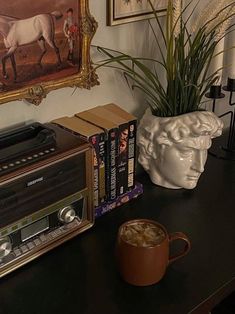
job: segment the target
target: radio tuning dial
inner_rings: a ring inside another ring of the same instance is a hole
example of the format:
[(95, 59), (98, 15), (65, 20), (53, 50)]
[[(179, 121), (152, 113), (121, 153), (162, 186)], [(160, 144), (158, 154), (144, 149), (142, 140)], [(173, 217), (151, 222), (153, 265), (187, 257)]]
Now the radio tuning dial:
[(63, 223), (68, 223), (72, 222), (75, 218), (76, 217), (76, 213), (72, 206), (67, 206), (63, 208), (59, 211), (58, 216), (59, 220)]
[(0, 238), (0, 259), (1, 259), (5, 257), (11, 252), (12, 248), (11, 242), (9, 237), (4, 237), (6, 238)]

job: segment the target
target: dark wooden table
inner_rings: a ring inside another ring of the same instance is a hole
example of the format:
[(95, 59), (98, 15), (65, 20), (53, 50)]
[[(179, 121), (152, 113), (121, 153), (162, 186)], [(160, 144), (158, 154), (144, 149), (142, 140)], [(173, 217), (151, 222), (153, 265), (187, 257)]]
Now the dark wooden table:
[[(208, 313), (209, 309), (235, 288), (234, 278), (235, 274), (235, 163), (209, 157), (205, 172), (201, 178), (198, 186), (194, 191), (176, 190), (168, 190), (152, 185), (147, 176), (143, 175), (138, 179), (144, 184), (145, 194), (139, 198), (99, 219), (92, 229), (2, 279), (0, 283), (0, 314), (49, 314), (60, 313), (71, 314), (75, 313), (84, 314), (163, 314)], [(154, 219), (165, 225), (169, 232), (182, 231), (186, 233), (191, 240), (192, 249), (189, 255), (171, 265), (162, 281), (156, 285), (142, 288), (130, 286), (121, 280), (116, 269), (113, 251), (118, 228), (121, 223), (132, 218), (147, 218)]]

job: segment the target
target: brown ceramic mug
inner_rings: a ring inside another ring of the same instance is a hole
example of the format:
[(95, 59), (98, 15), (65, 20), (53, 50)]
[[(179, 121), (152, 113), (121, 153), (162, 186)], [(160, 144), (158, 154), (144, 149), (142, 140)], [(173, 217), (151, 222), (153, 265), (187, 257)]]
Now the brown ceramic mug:
[[(186, 255), (189, 251), (191, 246), (189, 240), (186, 235), (181, 232), (176, 232), (168, 235), (165, 227), (155, 221), (146, 219), (138, 219), (136, 220), (132, 220), (125, 223), (120, 226), (118, 233), (116, 248), (116, 252), (119, 271), (123, 279), (130, 284), (138, 286), (145, 286), (154, 284), (160, 281), (164, 275), (169, 264)], [(124, 238), (124, 230), (128, 230), (129, 226), (133, 227), (140, 224), (152, 225), (154, 230), (159, 230), (160, 234), (157, 241), (145, 246), (134, 244)], [(184, 250), (178, 254), (173, 256), (169, 256), (169, 247), (171, 242), (177, 240), (181, 240), (185, 242)]]

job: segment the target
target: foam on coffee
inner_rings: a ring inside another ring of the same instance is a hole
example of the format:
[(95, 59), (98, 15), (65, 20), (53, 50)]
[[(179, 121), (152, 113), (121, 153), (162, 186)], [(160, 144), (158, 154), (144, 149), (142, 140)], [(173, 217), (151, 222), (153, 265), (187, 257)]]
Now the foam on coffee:
[(126, 225), (122, 228), (121, 232), (121, 236), (124, 241), (134, 246), (143, 247), (149, 247), (154, 246), (161, 243), (164, 239), (165, 237), (165, 233), (161, 228), (154, 224), (146, 222), (135, 222)]

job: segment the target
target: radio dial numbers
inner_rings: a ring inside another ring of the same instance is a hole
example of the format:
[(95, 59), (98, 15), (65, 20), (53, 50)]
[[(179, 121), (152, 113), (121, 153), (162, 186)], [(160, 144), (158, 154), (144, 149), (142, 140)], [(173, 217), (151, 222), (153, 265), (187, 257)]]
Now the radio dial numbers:
[(75, 219), (76, 215), (76, 213), (73, 207), (71, 206), (67, 206), (63, 208), (59, 211), (58, 216), (59, 220), (63, 223), (70, 223)]
[(6, 238), (0, 238), (0, 259), (1, 259), (5, 257), (11, 252), (12, 248), (11, 242), (9, 237), (4, 237)]

